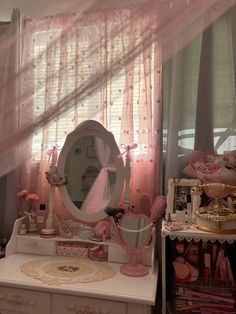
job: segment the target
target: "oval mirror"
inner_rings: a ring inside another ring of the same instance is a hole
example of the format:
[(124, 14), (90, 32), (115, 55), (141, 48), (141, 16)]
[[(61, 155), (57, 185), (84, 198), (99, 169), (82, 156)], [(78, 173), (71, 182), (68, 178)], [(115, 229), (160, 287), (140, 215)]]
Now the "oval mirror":
[(124, 167), (122, 158), (118, 158), (120, 152), (113, 135), (104, 128), (99, 122), (92, 120), (88, 120), (83, 122), (73, 131), (67, 136), (59, 156), (57, 169), (59, 176), (68, 178), (68, 184), (59, 187), (60, 193), (65, 206), (73, 216), (85, 222), (96, 222), (106, 217), (107, 215), (104, 210), (107, 207), (114, 207), (118, 202), (123, 189), (124, 181)]

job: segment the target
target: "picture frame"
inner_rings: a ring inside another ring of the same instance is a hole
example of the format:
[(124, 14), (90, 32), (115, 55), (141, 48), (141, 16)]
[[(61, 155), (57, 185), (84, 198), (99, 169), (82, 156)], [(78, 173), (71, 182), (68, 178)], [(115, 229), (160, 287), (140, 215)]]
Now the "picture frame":
[(88, 146), (87, 147), (87, 157), (90, 158), (97, 158), (96, 149), (95, 151), (95, 146), (94, 145), (90, 145)]
[(167, 203), (167, 213), (168, 215), (176, 212), (176, 210), (184, 210), (185, 207), (186, 209), (187, 201), (187, 195), (191, 195), (191, 203), (192, 201), (191, 189), (194, 185), (199, 184), (202, 182), (198, 179), (173, 178), (169, 178), (168, 182)]

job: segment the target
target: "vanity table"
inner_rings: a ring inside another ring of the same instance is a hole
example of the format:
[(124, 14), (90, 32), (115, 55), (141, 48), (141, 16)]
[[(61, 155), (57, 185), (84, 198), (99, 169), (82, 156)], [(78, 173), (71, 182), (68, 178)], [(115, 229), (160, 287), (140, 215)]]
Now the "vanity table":
[[(119, 242), (112, 238), (97, 242), (90, 239), (85, 239), (75, 235), (71, 238), (59, 236), (43, 237), (38, 234), (30, 234), (20, 235), (19, 232), (24, 216), (15, 222), (11, 238), (6, 248), (6, 257), (0, 260), (0, 314), (147, 314), (151, 314), (151, 310), (156, 301), (156, 294), (158, 278), (158, 267), (155, 258), (155, 241), (143, 252), (142, 261), (150, 271), (144, 276), (139, 277), (123, 275), (120, 271), (121, 265), (127, 262), (127, 254)], [(124, 167), (122, 158), (116, 158), (120, 153), (112, 135), (108, 132), (96, 121), (88, 121), (80, 126), (68, 136), (59, 157), (56, 175), (60, 178), (70, 177), (69, 184), (55, 187), (59, 189), (65, 206), (75, 219), (85, 223), (95, 224), (102, 220), (110, 221), (104, 208), (116, 206), (124, 183)], [(86, 211), (94, 205), (90, 194), (91, 188), (86, 195), (89, 199), (89, 203), (84, 200), (82, 180), (84, 172), (89, 166), (95, 166), (100, 170), (100, 175), (106, 171), (105, 185), (109, 186), (104, 196), (100, 201), (100, 207), (95, 209), (93, 213)], [(91, 260), (85, 253), (84, 257), (63, 255), (59, 254), (59, 247), (61, 243), (66, 243), (70, 246), (77, 245), (83, 247), (99, 245), (106, 247), (108, 256), (106, 261)], [(94, 142), (97, 142), (97, 154), (90, 156), (85, 160), (83, 153)], [(54, 208), (49, 208), (50, 224), (52, 216)], [(68, 167), (77, 162), (77, 166), (73, 169)], [(53, 206), (52, 198), (49, 206)], [(145, 224), (143, 229), (147, 230)], [(84, 143), (89, 140), (88, 144)]]
[[(17, 235), (17, 228), (20, 224), (19, 219), (15, 224), (13, 237), (9, 243), (6, 253), (6, 257), (0, 260), (0, 314), (24, 313), (37, 314), (72, 314), (76, 313), (83, 314), (91, 313), (96, 314), (151, 314), (151, 306), (155, 304), (157, 283), (157, 269), (150, 271), (148, 275), (144, 277), (129, 277), (120, 273), (119, 269), (122, 264), (111, 262), (97, 262), (110, 266), (115, 274), (113, 277), (97, 282), (62, 284), (58, 285), (45, 283), (34, 278), (28, 276), (21, 271), (21, 265), (30, 262), (44, 258), (56, 258), (52, 255), (55, 248), (55, 242), (61, 240), (59, 237), (51, 239), (43, 239), (36, 236), (21, 236)], [(71, 259), (80, 259), (75, 257), (71, 257)], [(27, 252), (29, 253), (21, 253), (21, 251)]]

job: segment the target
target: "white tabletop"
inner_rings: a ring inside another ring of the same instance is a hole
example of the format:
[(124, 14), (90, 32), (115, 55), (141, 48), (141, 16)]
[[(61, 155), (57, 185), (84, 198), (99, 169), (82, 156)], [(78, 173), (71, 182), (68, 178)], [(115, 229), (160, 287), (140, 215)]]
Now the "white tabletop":
[(8, 257), (6, 257), (0, 260), (0, 286), (15, 287), (34, 290), (76, 295), (110, 299), (120, 301), (132, 302), (153, 305), (155, 304), (157, 285), (158, 277), (156, 268), (155, 273), (151, 273), (151, 268), (149, 274), (143, 277), (129, 277), (120, 273), (119, 268), (122, 265), (115, 263), (106, 263), (116, 271), (116, 275), (114, 277), (97, 282), (56, 285), (50, 285), (28, 276), (21, 271), (20, 266), (24, 263), (45, 257), (45, 256), (26, 254), (15, 254)]

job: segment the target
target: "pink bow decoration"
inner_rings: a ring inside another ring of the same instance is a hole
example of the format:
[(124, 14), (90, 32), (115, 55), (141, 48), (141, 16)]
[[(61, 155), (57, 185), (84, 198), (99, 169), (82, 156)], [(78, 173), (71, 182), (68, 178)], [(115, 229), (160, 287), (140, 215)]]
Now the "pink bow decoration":
[(134, 143), (130, 145), (122, 144), (121, 143), (120, 147), (125, 150), (120, 154), (119, 153), (118, 158), (120, 158), (123, 156), (121, 155), (127, 154), (131, 161), (131, 155), (130, 150), (133, 149), (137, 148), (137, 144), (135, 143)]
[(46, 153), (49, 157), (48, 156), (48, 160), (49, 162), (51, 158), (51, 163), (52, 165), (56, 165), (57, 164), (58, 154), (58, 149), (59, 147), (56, 143), (56, 145), (49, 149), (48, 149)]

